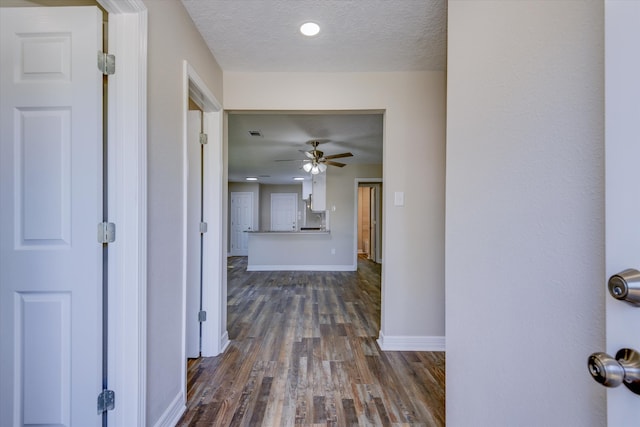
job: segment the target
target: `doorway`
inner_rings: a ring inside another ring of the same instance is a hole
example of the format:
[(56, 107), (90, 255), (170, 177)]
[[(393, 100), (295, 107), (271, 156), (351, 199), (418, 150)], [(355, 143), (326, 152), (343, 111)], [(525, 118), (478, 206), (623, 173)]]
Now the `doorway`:
[(374, 262), (378, 263), (382, 263), (382, 256), (381, 252), (382, 244), (381, 222), (382, 214), (382, 183), (378, 180), (373, 181), (362, 179), (357, 179), (356, 194), (357, 207), (356, 212), (356, 222), (357, 228), (355, 250), (357, 256), (362, 256)]
[[(186, 383), (187, 353), (205, 357), (219, 355), (228, 344), (225, 319), (226, 313), (221, 307), (227, 295), (223, 285), (227, 259), (223, 255), (222, 229), (223, 184), (222, 119), (221, 106), (201, 78), (188, 62), (184, 60), (183, 101), (183, 251), (183, 339), (181, 377), (186, 397)], [(197, 171), (190, 182), (189, 175), (189, 144), (196, 145), (195, 152), (200, 155), (194, 162)], [(196, 229), (195, 243), (189, 244), (189, 233)], [(189, 116), (194, 116), (194, 124), (189, 126)], [(189, 113), (190, 106), (197, 109), (195, 113)], [(197, 124), (196, 116), (201, 117), (201, 125)], [(192, 275), (198, 279), (193, 287)], [(196, 346), (190, 337), (197, 337)], [(197, 253), (193, 257), (189, 247)], [(191, 138), (197, 141), (190, 141), (190, 127), (192, 131)], [(196, 307), (196, 312), (192, 313), (192, 307)]]

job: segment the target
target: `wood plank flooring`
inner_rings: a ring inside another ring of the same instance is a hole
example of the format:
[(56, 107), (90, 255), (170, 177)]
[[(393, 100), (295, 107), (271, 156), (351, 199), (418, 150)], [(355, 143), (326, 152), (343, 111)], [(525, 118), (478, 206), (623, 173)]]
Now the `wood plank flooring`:
[(230, 257), (228, 274), (228, 327), (231, 344), (223, 354), (216, 357), (190, 360), (188, 364), (188, 405), (178, 426), (445, 426), (444, 352), (381, 352), (376, 342), (380, 319), (380, 265), (360, 258), (357, 272), (246, 272), (246, 257)]

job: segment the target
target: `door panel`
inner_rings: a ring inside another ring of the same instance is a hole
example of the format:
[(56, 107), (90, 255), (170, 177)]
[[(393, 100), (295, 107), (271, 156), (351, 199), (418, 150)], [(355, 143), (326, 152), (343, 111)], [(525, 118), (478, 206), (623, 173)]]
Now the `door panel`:
[[(640, 157), (640, 56), (637, 51), (640, 44), (640, 1), (607, 1), (605, 5), (605, 114), (606, 202), (606, 268), (607, 278), (628, 268), (640, 269), (640, 168), (638, 164)], [(620, 348), (631, 348), (640, 351), (640, 308), (615, 299), (606, 293), (606, 315), (607, 353), (614, 356)], [(624, 385), (607, 390), (608, 425), (613, 426), (635, 425), (640, 419), (640, 396), (632, 393)]]
[(187, 190), (187, 249), (186, 266), (187, 270), (186, 311), (186, 357), (191, 358), (200, 357), (200, 323), (198, 319), (201, 303), (201, 269), (202, 265), (200, 224), (202, 217), (202, 172), (201, 145), (199, 141), (202, 125), (202, 112), (195, 110), (187, 112), (187, 149), (188, 167)]
[(293, 231), (297, 229), (297, 205), (298, 193), (273, 193), (271, 196), (271, 231)]
[(97, 396), (102, 387), (102, 246), (97, 240), (97, 226), (102, 220), (102, 76), (96, 66), (96, 54), (102, 47), (102, 16), (96, 7), (72, 8), (0, 8), (0, 172), (0, 336), (0, 426), (34, 425), (81, 426), (100, 425), (102, 417), (96, 411)]
[(253, 229), (253, 193), (247, 192), (231, 192), (231, 221), (232, 225), (231, 248), (231, 254), (235, 256), (248, 256), (248, 238), (249, 236), (247, 232)]

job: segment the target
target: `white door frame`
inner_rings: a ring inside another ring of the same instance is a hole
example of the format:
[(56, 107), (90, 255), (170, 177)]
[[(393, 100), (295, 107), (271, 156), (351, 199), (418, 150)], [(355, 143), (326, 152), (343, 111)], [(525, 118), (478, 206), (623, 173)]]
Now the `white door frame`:
[[(637, 136), (640, 129), (638, 122), (640, 86), (638, 75), (640, 61), (637, 56), (637, 45), (640, 35), (637, 25), (640, 14), (640, 6), (636, 1), (606, 0), (604, 9), (605, 24), (605, 85), (605, 133), (604, 137), (605, 145), (605, 274), (601, 283), (605, 290), (610, 277), (628, 268), (640, 269), (638, 217), (640, 206), (637, 188), (637, 162), (640, 151)], [(605, 296), (606, 352), (613, 357), (622, 348), (640, 349), (640, 341), (638, 333), (639, 308), (613, 298), (607, 290)], [(606, 390), (607, 426), (619, 426), (636, 424), (640, 416), (640, 396), (634, 394), (624, 385)]]
[[(379, 200), (382, 193), (383, 182), (383, 178), (355, 178), (354, 183), (354, 199), (355, 203), (354, 210), (354, 230), (355, 230), (353, 242), (353, 270), (357, 271), (358, 242), (358, 188), (361, 183), (380, 183), (380, 191), (376, 198)], [(380, 239), (380, 229), (381, 225), (378, 217), (374, 231), (376, 234), (376, 246), (380, 246), (379, 240), (385, 241), (384, 237)], [(382, 262), (382, 250), (384, 249), (383, 245), (379, 251), (376, 247), (375, 259), (376, 257), (376, 262)], [(386, 227), (382, 227), (382, 233), (384, 233)], [(379, 252), (381, 258), (377, 260)], [(383, 222), (385, 217), (383, 213)]]
[(147, 10), (142, 0), (96, 0), (109, 14), (109, 51), (117, 56), (117, 72), (109, 77), (108, 98), (108, 128), (109, 221), (116, 223), (117, 231), (116, 242), (110, 246), (109, 279), (109, 354), (109, 388), (116, 391), (116, 409), (108, 413), (108, 422), (112, 425), (146, 426), (146, 302), (147, 250), (146, 245), (147, 209), (147, 149)]
[(208, 225), (208, 231), (204, 234), (203, 251), (203, 288), (202, 307), (207, 313), (207, 320), (202, 323), (202, 333), (201, 356), (206, 357), (215, 356), (223, 352), (229, 342), (226, 327), (225, 311), (222, 306), (226, 303), (223, 282), (223, 272), (226, 268), (226, 251), (223, 242), (223, 199), (224, 187), (223, 172), (224, 158), (222, 138), (222, 107), (195, 69), (185, 60), (183, 64), (183, 240), (183, 297), (182, 308), (183, 312), (181, 374), (184, 387), (184, 398), (186, 403), (186, 298), (187, 276), (186, 244), (187, 240), (187, 206), (188, 202), (187, 191), (187, 115), (190, 97), (203, 111), (203, 130), (208, 136), (208, 141), (205, 147), (203, 157), (203, 206), (204, 220)]

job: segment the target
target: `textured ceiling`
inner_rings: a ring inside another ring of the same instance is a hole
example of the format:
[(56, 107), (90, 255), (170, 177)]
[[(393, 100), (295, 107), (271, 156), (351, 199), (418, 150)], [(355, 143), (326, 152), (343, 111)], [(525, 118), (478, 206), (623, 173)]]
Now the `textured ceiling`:
[[(226, 71), (259, 72), (353, 72), (444, 71), (446, 66), (446, 0), (181, 0), (222, 69)], [(306, 143), (310, 139), (327, 140), (318, 148), (328, 154), (350, 151), (355, 157), (340, 159), (348, 165), (356, 163), (382, 163), (382, 114), (256, 114), (232, 113), (229, 117), (229, 146), (228, 159), (229, 181), (243, 181), (246, 176), (259, 176), (259, 182), (274, 184), (291, 183), (294, 176), (309, 176), (300, 169), (304, 155), (297, 150), (310, 148)], [(299, 31), (299, 25), (308, 21), (319, 23), (321, 34), (306, 38)], [(262, 137), (249, 137), (249, 129), (262, 131)]]
[[(446, 64), (446, 0), (181, 0), (224, 71), (288, 71), (301, 72), (404, 71), (444, 71)], [(306, 21), (317, 22), (321, 28), (320, 35), (305, 38), (299, 31), (299, 26)]]

